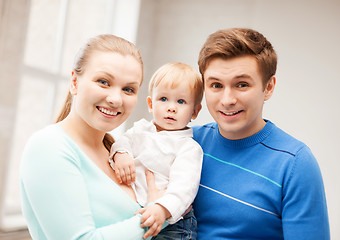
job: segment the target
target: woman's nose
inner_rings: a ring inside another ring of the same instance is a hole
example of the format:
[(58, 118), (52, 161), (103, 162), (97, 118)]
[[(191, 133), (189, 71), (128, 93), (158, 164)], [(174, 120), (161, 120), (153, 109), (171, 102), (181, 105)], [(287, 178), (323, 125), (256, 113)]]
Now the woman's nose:
[(106, 99), (110, 106), (116, 108), (114, 107), (118, 107), (122, 106), (122, 98), (120, 93), (121, 92), (115, 91), (113, 92), (109, 95), (108, 95)]

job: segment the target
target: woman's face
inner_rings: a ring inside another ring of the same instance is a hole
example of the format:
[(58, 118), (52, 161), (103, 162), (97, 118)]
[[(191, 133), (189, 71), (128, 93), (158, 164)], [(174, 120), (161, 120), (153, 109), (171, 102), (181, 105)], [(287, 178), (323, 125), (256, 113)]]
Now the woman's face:
[(84, 124), (97, 130), (104, 132), (108, 132), (114, 129), (124, 122), (130, 115), (137, 102), (137, 93), (142, 80), (142, 73), (141, 64), (133, 57), (129, 55), (124, 56), (120, 54), (111, 52), (95, 51), (91, 55), (87, 64), (86, 64), (84, 73), (80, 76), (75, 73), (72, 74), (71, 94), (74, 95), (74, 99), (71, 112), (72, 116), (76, 117), (80, 124)]

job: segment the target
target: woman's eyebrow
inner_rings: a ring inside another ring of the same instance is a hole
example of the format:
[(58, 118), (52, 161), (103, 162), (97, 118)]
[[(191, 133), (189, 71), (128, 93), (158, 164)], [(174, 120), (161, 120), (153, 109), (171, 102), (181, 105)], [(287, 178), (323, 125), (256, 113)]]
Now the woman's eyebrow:
[(114, 79), (115, 78), (114, 75), (111, 74), (107, 72), (101, 71), (100, 71), (95, 74), (97, 75), (105, 75), (103, 76), (107, 77), (111, 79)]

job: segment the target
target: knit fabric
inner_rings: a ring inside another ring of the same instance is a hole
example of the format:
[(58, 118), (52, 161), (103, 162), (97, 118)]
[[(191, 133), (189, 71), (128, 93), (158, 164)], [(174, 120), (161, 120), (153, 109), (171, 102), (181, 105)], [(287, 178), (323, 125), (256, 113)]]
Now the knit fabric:
[(212, 123), (198, 127), (194, 127), (194, 139), (200, 143), (204, 153), (200, 187), (194, 203), (194, 208), (198, 223), (198, 239), (205, 240), (249, 239), (292, 240), (300, 239), (317, 240), (330, 240), (328, 216), (323, 181), (317, 161), (307, 146), (289, 135), (277, 127), (271, 122), (266, 120), (266, 124), (262, 130), (256, 134), (247, 138), (239, 140), (229, 140), (221, 136), (216, 123)]
[(94, 163), (66, 134), (58, 123), (43, 129), (33, 135), (28, 141), (23, 154), (20, 177), (21, 183), (23, 213), (26, 219), (30, 233), (33, 239), (41, 240), (102, 239), (108, 239), (141, 240), (145, 231), (140, 226), (140, 215), (133, 215), (141, 207), (131, 198)]

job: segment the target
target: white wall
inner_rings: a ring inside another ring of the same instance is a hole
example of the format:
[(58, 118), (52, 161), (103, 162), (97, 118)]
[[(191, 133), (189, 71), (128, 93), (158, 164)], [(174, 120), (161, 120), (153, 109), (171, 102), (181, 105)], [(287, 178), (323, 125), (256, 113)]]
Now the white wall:
[[(339, 138), (340, 130), (340, 109), (338, 105), (340, 101), (340, 69), (338, 57), (340, 56), (340, 0), (287, 0), (283, 1), (275, 0), (154, 0), (142, 0), (137, 44), (142, 53), (145, 64), (145, 81), (138, 105), (130, 123), (141, 117), (150, 118), (146, 110), (145, 100), (147, 83), (153, 71), (163, 64), (170, 61), (181, 61), (192, 65), (197, 68), (197, 56), (202, 45), (209, 34), (219, 29), (233, 27), (247, 27), (256, 29), (265, 35), (272, 43), (278, 54), (279, 59), (277, 75), (277, 86), (273, 98), (265, 104), (265, 111), (264, 116), (288, 132), (306, 143), (312, 150), (318, 160), (324, 179), (328, 204), (332, 239), (340, 239), (340, 191), (338, 186), (340, 166)], [(193, 124), (199, 124), (211, 121), (208, 111), (204, 109)]]

